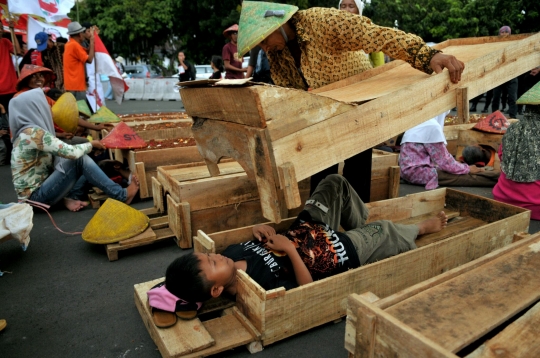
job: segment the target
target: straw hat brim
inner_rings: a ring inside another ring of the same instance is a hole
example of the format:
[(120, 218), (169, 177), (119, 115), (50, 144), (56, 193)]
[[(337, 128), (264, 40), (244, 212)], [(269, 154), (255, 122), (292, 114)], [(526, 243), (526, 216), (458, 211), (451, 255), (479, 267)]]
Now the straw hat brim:
[(517, 100), (516, 104), (529, 105), (540, 105), (540, 82), (539, 82), (531, 88), (526, 92)]

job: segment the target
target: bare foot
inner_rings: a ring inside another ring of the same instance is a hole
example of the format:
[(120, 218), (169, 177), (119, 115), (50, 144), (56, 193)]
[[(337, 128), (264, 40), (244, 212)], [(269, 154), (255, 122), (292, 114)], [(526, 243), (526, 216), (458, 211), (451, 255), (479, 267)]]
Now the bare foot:
[(137, 193), (139, 189), (139, 181), (137, 177), (138, 176), (133, 175), (132, 178), (131, 184), (127, 187), (127, 197), (125, 203), (129, 205)]
[(88, 202), (85, 202), (78, 200), (68, 198), (64, 198), (64, 204), (68, 210), (75, 212), (80, 210), (87, 206), (88, 206)]
[(419, 230), (419, 235), (435, 233), (440, 231), (447, 226), (448, 218), (444, 211), (440, 211), (437, 215), (423, 221), (418, 224)]

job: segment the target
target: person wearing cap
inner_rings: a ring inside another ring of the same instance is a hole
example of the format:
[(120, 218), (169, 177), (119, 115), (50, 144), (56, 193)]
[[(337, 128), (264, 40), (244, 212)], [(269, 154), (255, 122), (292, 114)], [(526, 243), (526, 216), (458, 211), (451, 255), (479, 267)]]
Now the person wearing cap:
[[(505, 90), (507, 94), (508, 112), (510, 118), (517, 118), (517, 104), (516, 104), (518, 88), (518, 78), (516, 77), (505, 83), (493, 89), (492, 112), (499, 110), (499, 105), (501, 101), (501, 96)], [(508, 26), (502, 26), (499, 31), (499, 37), (508, 37), (511, 33), (511, 28)], [(504, 100), (503, 102), (503, 108), (504, 106)]]
[(53, 83), (51, 83), (51, 87), (53, 87), (63, 92), (64, 90), (64, 78), (63, 61), (63, 57), (65, 45), (61, 43), (55, 42), (53, 36), (49, 35), (45, 46), (38, 46), (37, 50), (41, 52), (41, 57), (43, 61), (43, 66), (47, 68), (51, 69), (56, 77)]
[(501, 174), (498, 181), (493, 190), (493, 196), (495, 200), (522, 207), (531, 211), (531, 219), (540, 221), (540, 98), (540, 82), (518, 99), (517, 104), (525, 105), (524, 115), (522, 119), (510, 125), (503, 137), (498, 153), (501, 163)]
[(243, 63), (243, 59), (238, 53), (237, 47), (238, 33), (238, 26), (239, 25), (235, 24), (224, 30), (223, 35), (230, 40), (223, 48), (222, 53), (222, 58), (224, 63), (224, 67), (226, 71), (225, 78), (228, 79), (240, 79), (244, 78), (244, 72), (247, 72), (247, 68), (242, 68)]
[[(6, 38), (3, 38), (4, 31), (3, 26), (0, 26), (0, 102), (6, 110), (8, 110), (8, 106), (11, 99), (16, 91), (17, 74), (12, 61), (11, 54), (17, 55), (21, 54), (21, 52), (18, 40), (16, 36), (14, 36), (14, 44)], [(10, 21), (9, 26), (12, 31), (13, 31), (15, 24)]]
[(117, 56), (115, 59), (115, 65), (117, 68), (120, 75), (123, 75), (125, 72), (124, 64), (125, 62), (124, 58), (121, 56)]
[(95, 52), (94, 47), (94, 28), (90, 29), (88, 54), (83, 47), (82, 43), (85, 39), (84, 33), (86, 29), (77, 22), (72, 22), (68, 24), (68, 34), (71, 38), (65, 46), (63, 59), (64, 69), (64, 84), (65, 90), (71, 92), (77, 100), (86, 100), (86, 87), (85, 64), (93, 62)]

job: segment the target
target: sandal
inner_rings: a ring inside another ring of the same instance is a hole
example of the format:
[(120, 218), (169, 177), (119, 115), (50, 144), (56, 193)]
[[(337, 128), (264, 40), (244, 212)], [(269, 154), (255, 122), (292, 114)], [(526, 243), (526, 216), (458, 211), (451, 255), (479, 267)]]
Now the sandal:
[(169, 292), (166, 288), (163, 281), (153, 287), (147, 292), (148, 296), (148, 303), (153, 310), (160, 311), (171, 314), (174, 318), (175, 322), (177, 317), (183, 320), (190, 320), (196, 318), (198, 311), (203, 304), (199, 302), (195, 303), (191, 303), (181, 299)]
[(172, 326), (176, 324), (177, 318), (175, 314), (171, 312), (169, 312), (159, 309), (152, 307), (150, 307), (153, 323), (159, 328), (167, 328)]

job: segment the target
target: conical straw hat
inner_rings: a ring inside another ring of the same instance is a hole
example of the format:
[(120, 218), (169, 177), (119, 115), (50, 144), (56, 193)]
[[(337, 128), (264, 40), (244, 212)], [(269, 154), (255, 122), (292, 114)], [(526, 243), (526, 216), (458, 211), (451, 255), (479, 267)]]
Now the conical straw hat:
[(503, 114), (503, 113), (497, 110), (481, 120), (472, 128), (479, 131), (490, 133), (505, 134), (507, 130), (510, 125), (510, 123), (507, 119)]
[(103, 106), (99, 108), (97, 112), (90, 117), (88, 121), (91, 123), (116, 123), (122, 121), (119, 117), (106, 107), (104, 106)]
[(121, 122), (104, 138), (101, 141), (102, 144), (111, 149), (135, 149), (147, 147), (146, 142), (140, 137), (136, 133), (136, 132), (123, 122)]
[(521, 96), (516, 103), (518, 104), (529, 105), (540, 105), (540, 82), (538, 82), (538, 83)]
[(128, 205), (116, 200), (109, 198), (105, 202), (94, 215), (85, 228), (82, 234), (82, 239), (90, 243), (101, 244), (109, 244), (134, 237), (146, 230), (149, 224), (149, 218), (138, 210), (133, 208)]
[[(256, 1), (243, 1), (239, 25), (238, 42), (237, 46), (238, 50), (238, 56), (241, 57), (262, 41), (269, 35), (285, 23), (298, 11), (298, 7), (290, 5)], [(267, 11), (273, 11), (277, 16), (268, 16)]]
[(78, 103), (77, 104), (79, 112), (87, 117), (91, 117), (92, 115), (87, 103), (86, 100), (80, 100), (76, 102)]
[(56, 124), (65, 131), (69, 133), (73, 133), (76, 131), (78, 123), (79, 113), (75, 97), (70, 92), (66, 92), (55, 103), (52, 108), (52, 114), (54, 123)]

